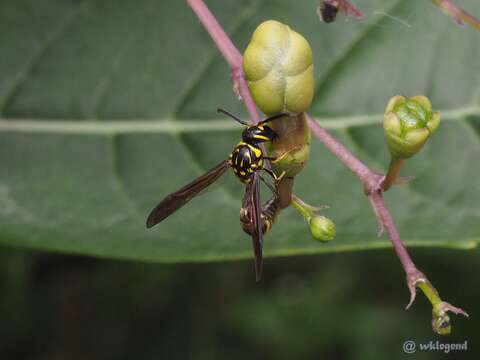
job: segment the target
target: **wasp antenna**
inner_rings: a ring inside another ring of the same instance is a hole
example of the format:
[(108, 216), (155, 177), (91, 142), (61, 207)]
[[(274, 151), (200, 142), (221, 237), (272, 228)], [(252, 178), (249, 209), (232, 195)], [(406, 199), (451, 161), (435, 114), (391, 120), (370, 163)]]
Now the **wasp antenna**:
[(293, 114), (288, 112), (284, 112), (282, 113), (276, 114), (268, 117), (264, 120), (258, 123), (258, 125), (264, 124), (264, 123), (272, 121), (286, 116), (290, 116)]
[(248, 126), (250, 126), (250, 124), (242, 120), (228, 111), (222, 108), (217, 108), (217, 112), (222, 113), (230, 117), (243, 125)]

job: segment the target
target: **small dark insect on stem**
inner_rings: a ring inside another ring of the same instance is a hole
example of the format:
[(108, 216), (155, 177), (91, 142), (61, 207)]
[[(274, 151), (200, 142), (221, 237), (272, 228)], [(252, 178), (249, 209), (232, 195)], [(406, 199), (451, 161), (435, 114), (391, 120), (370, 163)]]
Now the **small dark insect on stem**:
[(321, 2), (319, 6), (317, 8), (317, 13), (322, 20), (326, 23), (330, 23), (334, 21), (335, 21), (339, 9), (339, 5), (338, 1), (334, 0), (326, 0)]

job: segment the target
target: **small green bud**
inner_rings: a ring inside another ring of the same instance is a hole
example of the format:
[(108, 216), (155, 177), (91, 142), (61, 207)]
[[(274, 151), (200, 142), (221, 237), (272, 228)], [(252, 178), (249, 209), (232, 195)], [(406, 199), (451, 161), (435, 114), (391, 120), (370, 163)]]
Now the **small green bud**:
[(446, 335), (451, 333), (451, 327), (450, 318), (446, 313), (438, 317), (435, 313), (433, 316), (432, 323), (432, 327), (434, 332), (440, 335)]
[(313, 65), (313, 55), (309, 44), (304, 37), (278, 21), (270, 20), (264, 22), (257, 27), (243, 56), (243, 66), (249, 89), (255, 102), (264, 113), (268, 115), (286, 111), (294, 113), (306, 112), (312, 102), (314, 90)]
[(421, 95), (408, 98), (397, 95), (390, 100), (386, 108), (383, 122), (385, 137), (392, 157), (396, 159), (404, 159), (409, 158), (416, 154), (422, 147), (433, 132), (438, 128), (440, 120), (440, 114), (437, 112), (432, 112), (432, 107), (428, 98)]
[(411, 300), (407, 308), (410, 306), (415, 296), (415, 287), (420, 288), (432, 305), (432, 327), (434, 332), (441, 335), (451, 334), (451, 320), (448, 311), (458, 315), (462, 315), (468, 318), (470, 316), (462, 309), (454, 306), (447, 302), (443, 301), (440, 297), (438, 292), (432, 284), (426, 279), (424, 275), (420, 273), (420, 277), (413, 278), (408, 280), (412, 295)]
[(328, 218), (323, 216), (318, 215), (314, 215), (308, 219), (311, 233), (314, 238), (319, 241), (324, 242), (329, 242), (335, 237), (336, 233), (336, 228), (334, 222)]

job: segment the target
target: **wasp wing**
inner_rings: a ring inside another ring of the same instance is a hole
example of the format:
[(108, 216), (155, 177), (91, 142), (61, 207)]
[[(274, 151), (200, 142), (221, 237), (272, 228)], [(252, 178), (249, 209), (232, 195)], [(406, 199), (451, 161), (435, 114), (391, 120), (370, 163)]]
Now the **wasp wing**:
[(255, 261), (256, 282), (260, 280), (262, 276), (263, 260), (262, 250), (263, 248), (263, 236), (261, 220), (261, 209), (260, 190), (259, 177), (257, 173), (253, 174), (252, 182), (247, 185), (246, 193), (247, 201), (247, 209), (250, 209), (252, 233), (251, 231)]
[(217, 180), (230, 166), (227, 160), (224, 160), (216, 166), (177, 191), (167, 196), (152, 210), (147, 219), (146, 224), (147, 228), (150, 228), (157, 224), (169, 216), (174, 212), (183, 206), (197, 195), (204, 189)]

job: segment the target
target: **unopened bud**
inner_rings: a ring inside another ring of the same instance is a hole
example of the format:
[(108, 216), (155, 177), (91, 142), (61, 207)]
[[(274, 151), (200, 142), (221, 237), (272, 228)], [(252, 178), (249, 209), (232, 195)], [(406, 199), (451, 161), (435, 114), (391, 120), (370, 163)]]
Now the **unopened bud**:
[(389, 102), (385, 111), (383, 126), (386, 140), (392, 157), (396, 159), (405, 159), (413, 156), (420, 150), (430, 136), (438, 127), (440, 120), (440, 114), (437, 112), (432, 112), (432, 107), (430, 102), (427, 97), (421, 95), (408, 98), (401, 96), (395, 96)]
[(317, 215), (313, 215), (309, 220), (310, 231), (313, 237), (317, 240), (323, 242), (329, 242), (335, 237), (336, 233), (336, 228), (334, 222), (328, 218), (323, 216)]
[(264, 22), (257, 27), (243, 56), (243, 66), (249, 89), (256, 104), (266, 115), (284, 112), (300, 113), (307, 110), (312, 102), (314, 90), (313, 65), (313, 57), (311, 47), (304, 37), (278, 21), (270, 20)]

